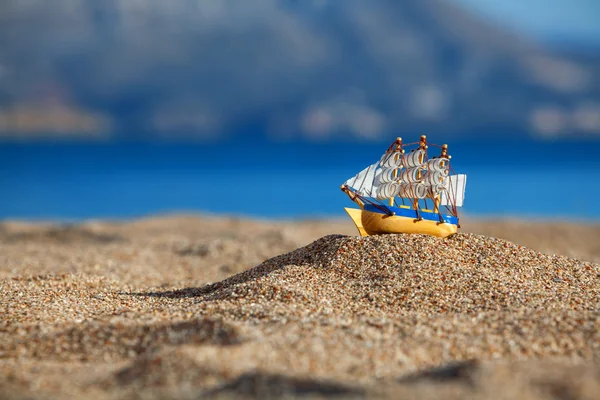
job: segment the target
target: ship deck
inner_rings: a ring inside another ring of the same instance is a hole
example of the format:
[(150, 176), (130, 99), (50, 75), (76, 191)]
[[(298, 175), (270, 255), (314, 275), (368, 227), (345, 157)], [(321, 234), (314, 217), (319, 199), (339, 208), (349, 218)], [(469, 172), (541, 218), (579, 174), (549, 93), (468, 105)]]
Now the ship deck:
[[(386, 214), (382, 209), (388, 210), (392, 212), (397, 216), (412, 218), (417, 219), (417, 211), (407, 206), (400, 206), (400, 207), (381, 205), (365, 204), (364, 210), (377, 213)], [(420, 217), (426, 220), (436, 221), (440, 221), (440, 215), (430, 210), (426, 210), (420, 209), (419, 214)], [(445, 223), (456, 225), (458, 224), (458, 218), (452, 215), (442, 214), (442, 217)]]

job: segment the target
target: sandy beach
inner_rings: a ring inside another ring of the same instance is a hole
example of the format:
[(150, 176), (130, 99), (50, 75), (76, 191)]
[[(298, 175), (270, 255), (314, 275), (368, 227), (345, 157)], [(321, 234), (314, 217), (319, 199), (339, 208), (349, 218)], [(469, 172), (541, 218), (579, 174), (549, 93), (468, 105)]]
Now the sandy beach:
[(94, 221), (73, 225), (11, 221), (0, 223), (0, 398), (15, 399), (261, 398), (288, 397), (328, 398), (493, 399), (597, 399), (600, 392), (600, 226), (565, 222), (504, 220), (484, 221), (464, 218), (460, 233), (447, 239), (416, 235), (389, 235), (360, 238), (349, 219), (322, 221), (265, 221), (197, 215), (172, 215), (128, 221)]

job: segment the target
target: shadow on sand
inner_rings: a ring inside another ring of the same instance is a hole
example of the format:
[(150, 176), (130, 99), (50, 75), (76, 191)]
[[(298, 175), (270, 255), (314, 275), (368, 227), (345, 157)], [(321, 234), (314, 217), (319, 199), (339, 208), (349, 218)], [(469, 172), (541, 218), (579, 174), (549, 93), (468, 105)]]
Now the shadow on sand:
[[(207, 295), (217, 291), (229, 288), (233, 286), (256, 280), (260, 278), (268, 275), (275, 271), (283, 269), (290, 265), (310, 264), (315, 262), (321, 255), (318, 251), (298, 252), (302, 249), (298, 249), (290, 253), (283, 254), (270, 259), (255, 267), (229, 277), (222, 281), (200, 287), (192, 288), (186, 288), (161, 292), (134, 292), (130, 293), (122, 292), (118, 294), (135, 296), (148, 297), (173, 298), (174, 299), (199, 297)], [(314, 242), (303, 249), (319, 248), (319, 244), (328, 242), (334, 239), (346, 238), (348, 236), (342, 235), (329, 235)], [(303, 256), (299, 256), (302, 252)]]
[(260, 373), (247, 373), (234, 380), (228, 382), (223, 385), (203, 393), (202, 397), (211, 398), (219, 397), (230, 398), (235, 398), (235, 396), (240, 396), (256, 398), (276, 398), (291, 396), (295, 397), (300, 396), (324, 396), (328, 397), (341, 396), (345, 398), (364, 398), (365, 392), (362, 388), (358, 388), (345, 385), (338, 383), (322, 381), (314, 379), (303, 379), (281, 375), (276, 375)]
[(469, 386), (475, 386), (475, 376), (479, 368), (479, 362), (476, 360), (468, 360), (453, 363), (434, 368), (429, 369), (405, 376), (397, 380), (398, 383), (409, 384), (420, 383), (425, 381), (429, 382), (448, 383), (463, 383)]

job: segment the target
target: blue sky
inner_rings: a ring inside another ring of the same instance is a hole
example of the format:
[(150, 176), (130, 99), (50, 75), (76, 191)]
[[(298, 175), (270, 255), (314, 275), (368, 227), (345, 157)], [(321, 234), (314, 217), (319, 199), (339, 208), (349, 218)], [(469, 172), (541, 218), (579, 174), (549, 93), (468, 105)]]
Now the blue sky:
[(517, 29), (525, 33), (544, 39), (549, 38), (569, 41), (574, 40), (581, 40), (594, 44), (600, 45), (600, 0), (452, 0), (487, 16), (506, 26)]

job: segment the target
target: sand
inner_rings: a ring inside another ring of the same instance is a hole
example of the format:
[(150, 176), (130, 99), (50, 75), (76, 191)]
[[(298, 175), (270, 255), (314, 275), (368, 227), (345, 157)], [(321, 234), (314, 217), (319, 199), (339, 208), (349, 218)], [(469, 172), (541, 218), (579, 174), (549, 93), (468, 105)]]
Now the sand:
[(390, 235), (359, 238), (350, 220), (274, 222), (204, 216), (183, 215), (141, 219), (127, 222), (97, 221), (65, 226), (46, 223), (5, 222), (0, 224), (0, 398), (72, 399), (298, 397), (453, 399), (465, 398), (522, 399), (596, 399), (600, 390), (600, 265), (600, 226), (562, 222), (465, 220), (460, 234), (447, 239), (416, 235)]

